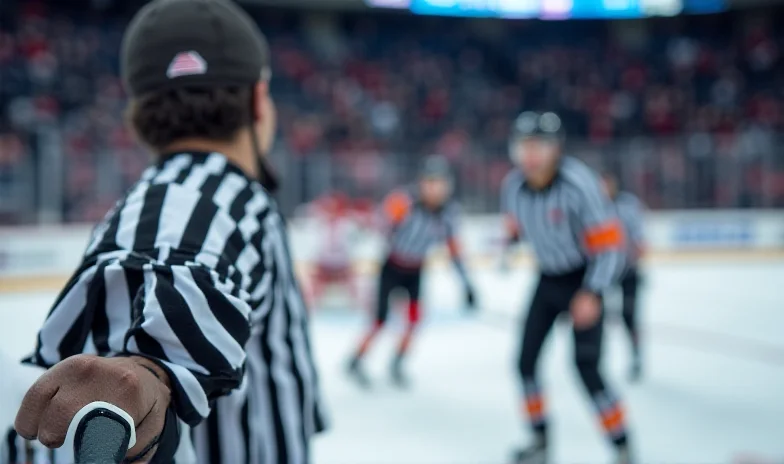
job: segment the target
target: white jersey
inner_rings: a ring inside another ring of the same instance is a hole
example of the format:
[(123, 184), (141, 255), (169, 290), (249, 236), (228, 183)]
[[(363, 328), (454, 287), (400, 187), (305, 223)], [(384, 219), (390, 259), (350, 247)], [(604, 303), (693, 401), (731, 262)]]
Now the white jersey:
[(338, 217), (336, 218), (326, 218), (319, 221), (319, 236), (320, 240), (318, 260), (320, 264), (335, 265), (342, 265), (351, 262), (351, 238), (357, 231), (357, 227), (354, 221), (349, 217)]

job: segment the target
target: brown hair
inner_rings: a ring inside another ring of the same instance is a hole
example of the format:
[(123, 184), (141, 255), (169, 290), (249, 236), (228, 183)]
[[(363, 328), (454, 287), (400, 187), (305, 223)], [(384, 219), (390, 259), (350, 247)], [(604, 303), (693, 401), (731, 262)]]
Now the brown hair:
[(127, 113), (127, 119), (133, 130), (142, 143), (159, 152), (180, 139), (195, 137), (224, 142), (232, 141), (240, 129), (252, 123), (251, 104), (252, 89), (248, 87), (232, 86), (228, 87), (202, 88), (190, 87), (162, 91), (149, 94), (131, 100)]

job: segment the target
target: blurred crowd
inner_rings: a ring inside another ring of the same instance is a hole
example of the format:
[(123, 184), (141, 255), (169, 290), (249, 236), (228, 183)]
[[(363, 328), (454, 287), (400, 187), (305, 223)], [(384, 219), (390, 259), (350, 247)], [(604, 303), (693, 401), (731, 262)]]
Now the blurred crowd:
[[(506, 152), (509, 124), (522, 109), (559, 111), (569, 133), (569, 151), (600, 169), (616, 171), (627, 188), (639, 194), (653, 208), (784, 207), (784, 157), (778, 151), (784, 120), (784, 10), (619, 22), (582, 21), (564, 22), (471, 20), (361, 13), (337, 15), (251, 8), (271, 42), (274, 74), (272, 84), (281, 122), (274, 160), (289, 180), (283, 203), (292, 207), (338, 185), (350, 194), (372, 198), (409, 177), (421, 155), (438, 152), (449, 157), (457, 168), (459, 194), (470, 211), (493, 211), (501, 178), (510, 167)], [(0, 5), (0, 196), (0, 223), (35, 221), (42, 205), (55, 205), (64, 221), (90, 221), (100, 217), (137, 176), (148, 160), (123, 125), (124, 95), (118, 75), (118, 50), (123, 29), (136, 2), (63, 2), (28, 0)]]

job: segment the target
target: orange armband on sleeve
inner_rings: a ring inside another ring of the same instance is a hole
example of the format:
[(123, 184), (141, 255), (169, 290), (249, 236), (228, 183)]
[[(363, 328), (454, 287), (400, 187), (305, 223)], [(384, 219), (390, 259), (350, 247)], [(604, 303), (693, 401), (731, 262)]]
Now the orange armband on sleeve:
[(399, 192), (393, 192), (384, 200), (383, 209), (384, 214), (389, 221), (394, 224), (398, 224), (403, 221), (408, 214), (410, 209), (410, 199), (405, 193)]
[(622, 227), (619, 221), (615, 220), (598, 225), (585, 231), (584, 239), (589, 251), (594, 254), (598, 254), (611, 249), (622, 249), (625, 240)]

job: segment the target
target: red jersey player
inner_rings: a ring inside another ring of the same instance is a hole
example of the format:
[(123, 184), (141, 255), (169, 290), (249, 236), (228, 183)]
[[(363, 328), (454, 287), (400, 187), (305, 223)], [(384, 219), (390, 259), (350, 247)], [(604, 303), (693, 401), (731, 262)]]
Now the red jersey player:
[(312, 280), (311, 297), (317, 305), (327, 287), (338, 286), (346, 290), (354, 303), (359, 304), (359, 295), (356, 276), (353, 268), (352, 239), (365, 224), (367, 220), (359, 203), (355, 204), (344, 194), (337, 192), (322, 197), (311, 204), (308, 211), (318, 222), (319, 251)]

